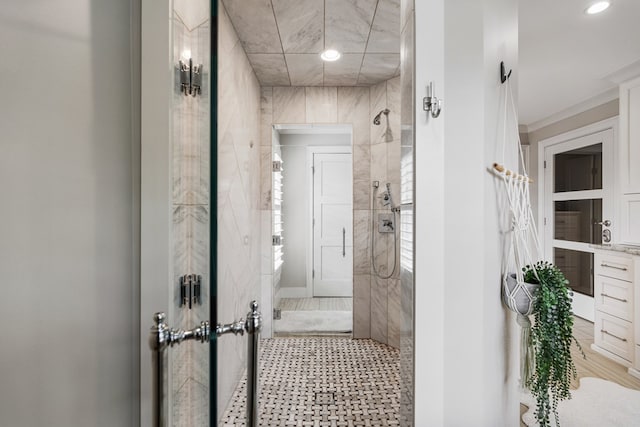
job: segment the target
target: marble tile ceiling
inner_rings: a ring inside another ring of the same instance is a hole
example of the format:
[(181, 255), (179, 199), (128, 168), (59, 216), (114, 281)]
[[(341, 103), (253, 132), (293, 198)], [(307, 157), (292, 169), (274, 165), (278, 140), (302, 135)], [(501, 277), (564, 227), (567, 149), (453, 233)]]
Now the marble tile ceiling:
[[(372, 85), (399, 75), (400, 55), (400, 0), (222, 0), (243, 47), (262, 86), (365, 86)], [(343, 55), (337, 62), (325, 62), (320, 57), (320, 52), (330, 48), (338, 50)]]

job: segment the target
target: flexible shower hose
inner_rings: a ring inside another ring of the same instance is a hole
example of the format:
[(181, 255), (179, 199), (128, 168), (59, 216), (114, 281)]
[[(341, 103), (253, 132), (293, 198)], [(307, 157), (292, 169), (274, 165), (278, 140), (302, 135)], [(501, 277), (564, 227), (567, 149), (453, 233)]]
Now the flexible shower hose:
[(375, 262), (375, 225), (376, 223), (373, 217), (375, 210), (375, 204), (377, 189), (377, 187), (374, 187), (373, 195), (372, 200), (372, 222), (371, 245), (371, 261), (373, 270), (376, 276), (382, 279), (387, 279), (391, 278), (394, 274), (396, 269), (397, 261), (397, 232), (396, 211), (392, 206), (391, 211), (393, 214), (394, 227), (393, 231), (394, 237), (394, 258), (393, 267), (390, 274), (387, 276), (382, 276), (377, 270)]

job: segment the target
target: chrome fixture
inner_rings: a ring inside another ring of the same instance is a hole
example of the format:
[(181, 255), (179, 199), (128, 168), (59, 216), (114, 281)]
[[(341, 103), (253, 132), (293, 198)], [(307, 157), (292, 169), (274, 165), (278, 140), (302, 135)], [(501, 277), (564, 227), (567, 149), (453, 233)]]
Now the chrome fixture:
[(383, 233), (394, 233), (395, 231), (394, 223), (395, 215), (392, 213), (378, 213), (378, 232)]
[(435, 98), (434, 85), (432, 81), (427, 88), (427, 96), (423, 98), (423, 110), (430, 113), (432, 118), (436, 118), (440, 115), (442, 106), (442, 101), (436, 97)]
[[(151, 328), (149, 341), (152, 352), (153, 382), (153, 427), (167, 427), (168, 423), (166, 409), (163, 404), (167, 388), (166, 374), (167, 356), (165, 349), (189, 340), (198, 341), (205, 344), (211, 340), (209, 322), (204, 321), (197, 327), (190, 330), (185, 330), (169, 328), (165, 322), (166, 318), (165, 313), (160, 312), (153, 315), (154, 324)], [(246, 331), (248, 335), (247, 380), (247, 426), (258, 427), (258, 370), (259, 334), (262, 327), (262, 319), (257, 301), (252, 301), (250, 305), (251, 310), (247, 315), (247, 321), (242, 319), (228, 324), (218, 324), (215, 329), (215, 336), (220, 336), (226, 334), (243, 335)]]
[(386, 108), (382, 110), (374, 117), (373, 122), (374, 125), (379, 125), (381, 124), (380, 119), (382, 114), (385, 114), (387, 117), (390, 112), (391, 111), (387, 108)]
[(612, 238), (611, 234), (611, 230), (609, 228), (612, 224), (610, 220), (604, 220), (602, 221), (594, 222), (594, 225), (600, 225), (603, 227), (602, 232), (602, 239), (603, 243), (607, 244), (611, 242)]
[(390, 183), (386, 183), (386, 191), (382, 194), (383, 204), (385, 206), (390, 206), (392, 210), (395, 208), (393, 201), (391, 190), (391, 185)]
[(191, 57), (187, 62), (180, 60), (179, 62), (180, 88), (181, 92), (185, 94), (185, 96), (191, 95), (195, 97), (196, 95), (201, 94), (203, 64), (194, 65)]
[(172, 347), (186, 340), (195, 340), (203, 343), (209, 341), (210, 331), (209, 322), (205, 321), (201, 322), (200, 326), (189, 330), (173, 329), (168, 327), (165, 322), (166, 318), (165, 313), (160, 312), (153, 315), (154, 324), (151, 329), (149, 342), (152, 350), (153, 382), (153, 427), (166, 427), (168, 423), (166, 409), (163, 405), (163, 400), (166, 393), (167, 384), (165, 373), (165, 367), (167, 364), (165, 349), (170, 346)]
[(180, 278), (180, 307), (187, 306), (190, 310), (194, 304), (201, 305), (201, 286), (202, 278), (200, 275), (192, 274), (184, 275)]
[(376, 266), (375, 261), (375, 245), (376, 241), (375, 236), (375, 220), (370, 221), (372, 225), (371, 240), (371, 262), (373, 271), (375, 275), (383, 279), (390, 279), (395, 273), (397, 265), (397, 235), (398, 233), (396, 223), (396, 213), (400, 213), (400, 207), (394, 206), (393, 201), (390, 183), (386, 183), (386, 191), (378, 197), (377, 193), (379, 186), (379, 181), (373, 181), (372, 210), (376, 210), (376, 198), (381, 197), (383, 206), (390, 206), (391, 213), (378, 213), (378, 233), (393, 233), (394, 239), (394, 251), (393, 266), (390, 273), (385, 276), (381, 275)]
[(247, 318), (245, 324), (245, 329), (248, 334), (247, 380), (246, 426), (253, 427), (258, 427), (259, 417), (258, 401), (259, 387), (258, 369), (259, 363), (259, 333), (262, 327), (262, 318), (259, 309), (257, 301), (252, 301), (250, 305), (251, 311), (247, 314)]

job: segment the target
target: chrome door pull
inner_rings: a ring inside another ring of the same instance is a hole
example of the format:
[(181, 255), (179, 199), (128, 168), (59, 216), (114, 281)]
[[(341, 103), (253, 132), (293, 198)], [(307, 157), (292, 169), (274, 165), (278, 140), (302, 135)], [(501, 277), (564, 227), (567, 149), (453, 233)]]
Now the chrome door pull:
[(343, 226), (343, 233), (342, 251), (343, 259), (346, 255), (345, 243), (346, 239), (346, 230)]
[(616, 297), (603, 293), (599, 294), (604, 297), (610, 298), (624, 303), (626, 303), (629, 301), (626, 299), (624, 299)]
[(232, 333), (235, 335), (244, 335), (245, 329), (245, 323), (246, 323), (243, 319), (239, 319), (241, 320), (231, 323), (227, 324), (217, 324), (215, 332), (216, 332), (216, 336), (220, 336), (225, 334)]
[(623, 271), (627, 271), (627, 268), (625, 267), (620, 267), (612, 265), (607, 264), (605, 263), (601, 263), (601, 267), (610, 268), (619, 270)]
[(153, 427), (166, 427), (168, 419), (165, 406), (163, 403), (166, 393), (167, 383), (165, 373), (165, 368), (167, 364), (166, 348), (178, 344), (186, 340), (195, 340), (203, 343), (209, 341), (210, 337), (210, 331), (209, 322), (205, 321), (201, 322), (200, 326), (187, 330), (169, 328), (165, 322), (166, 318), (165, 313), (159, 312), (153, 315), (154, 324), (151, 328), (149, 341), (152, 352), (153, 380)]
[[(153, 380), (153, 427), (166, 427), (168, 419), (164, 403), (167, 385), (165, 369), (167, 364), (167, 357), (165, 349), (181, 343), (182, 341), (193, 340), (205, 343), (210, 341), (210, 328), (208, 320), (201, 322), (200, 326), (187, 330), (169, 328), (165, 322), (166, 318), (165, 313), (159, 312), (153, 315), (154, 324), (151, 328), (149, 341), (152, 352)], [(251, 311), (247, 314), (246, 321), (242, 319), (228, 324), (218, 324), (215, 329), (216, 336), (232, 333), (238, 335), (248, 334), (247, 381), (247, 426), (258, 427), (258, 373), (259, 335), (262, 325), (262, 319), (257, 301), (252, 301), (250, 305)]]
[(594, 222), (594, 225), (601, 225), (605, 227), (610, 227), (612, 223), (611, 222), (610, 220), (602, 220), (604, 221), (600, 221)]
[(625, 338), (620, 337), (607, 331), (608, 330), (601, 329), (601, 333), (603, 333), (605, 334), (613, 337), (624, 342), (627, 342), (627, 339)]

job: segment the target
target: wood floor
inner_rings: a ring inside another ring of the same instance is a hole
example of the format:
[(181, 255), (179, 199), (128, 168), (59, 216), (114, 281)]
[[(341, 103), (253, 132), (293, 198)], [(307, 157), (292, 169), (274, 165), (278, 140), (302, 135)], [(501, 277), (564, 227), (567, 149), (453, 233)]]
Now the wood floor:
[[(585, 360), (574, 343), (572, 350), (573, 359), (577, 370), (577, 379), (573, 380), (570, 388), (577, 389), (579, 385), (579, 378), (592, 377), (604, 379), (635, 390), (640, 390), (640, 380), (628, 374), (627, 368), (590, 349), (594, 341), (593, 330), (594, 326), (592, 322), (576, 317), (574, 321), (574, 335), (580, 344), (585, 354), (586, 358)], [(521, 415), (527, 411), (527, 407), (521, 404)], [(520, 422), (521, 427), (525, 427), (525, 423)]]
[(352, 311), (352, 298), (341, 298), (337, 297), (335, 298), (282, 298), (278, 308), (284, 311)]

